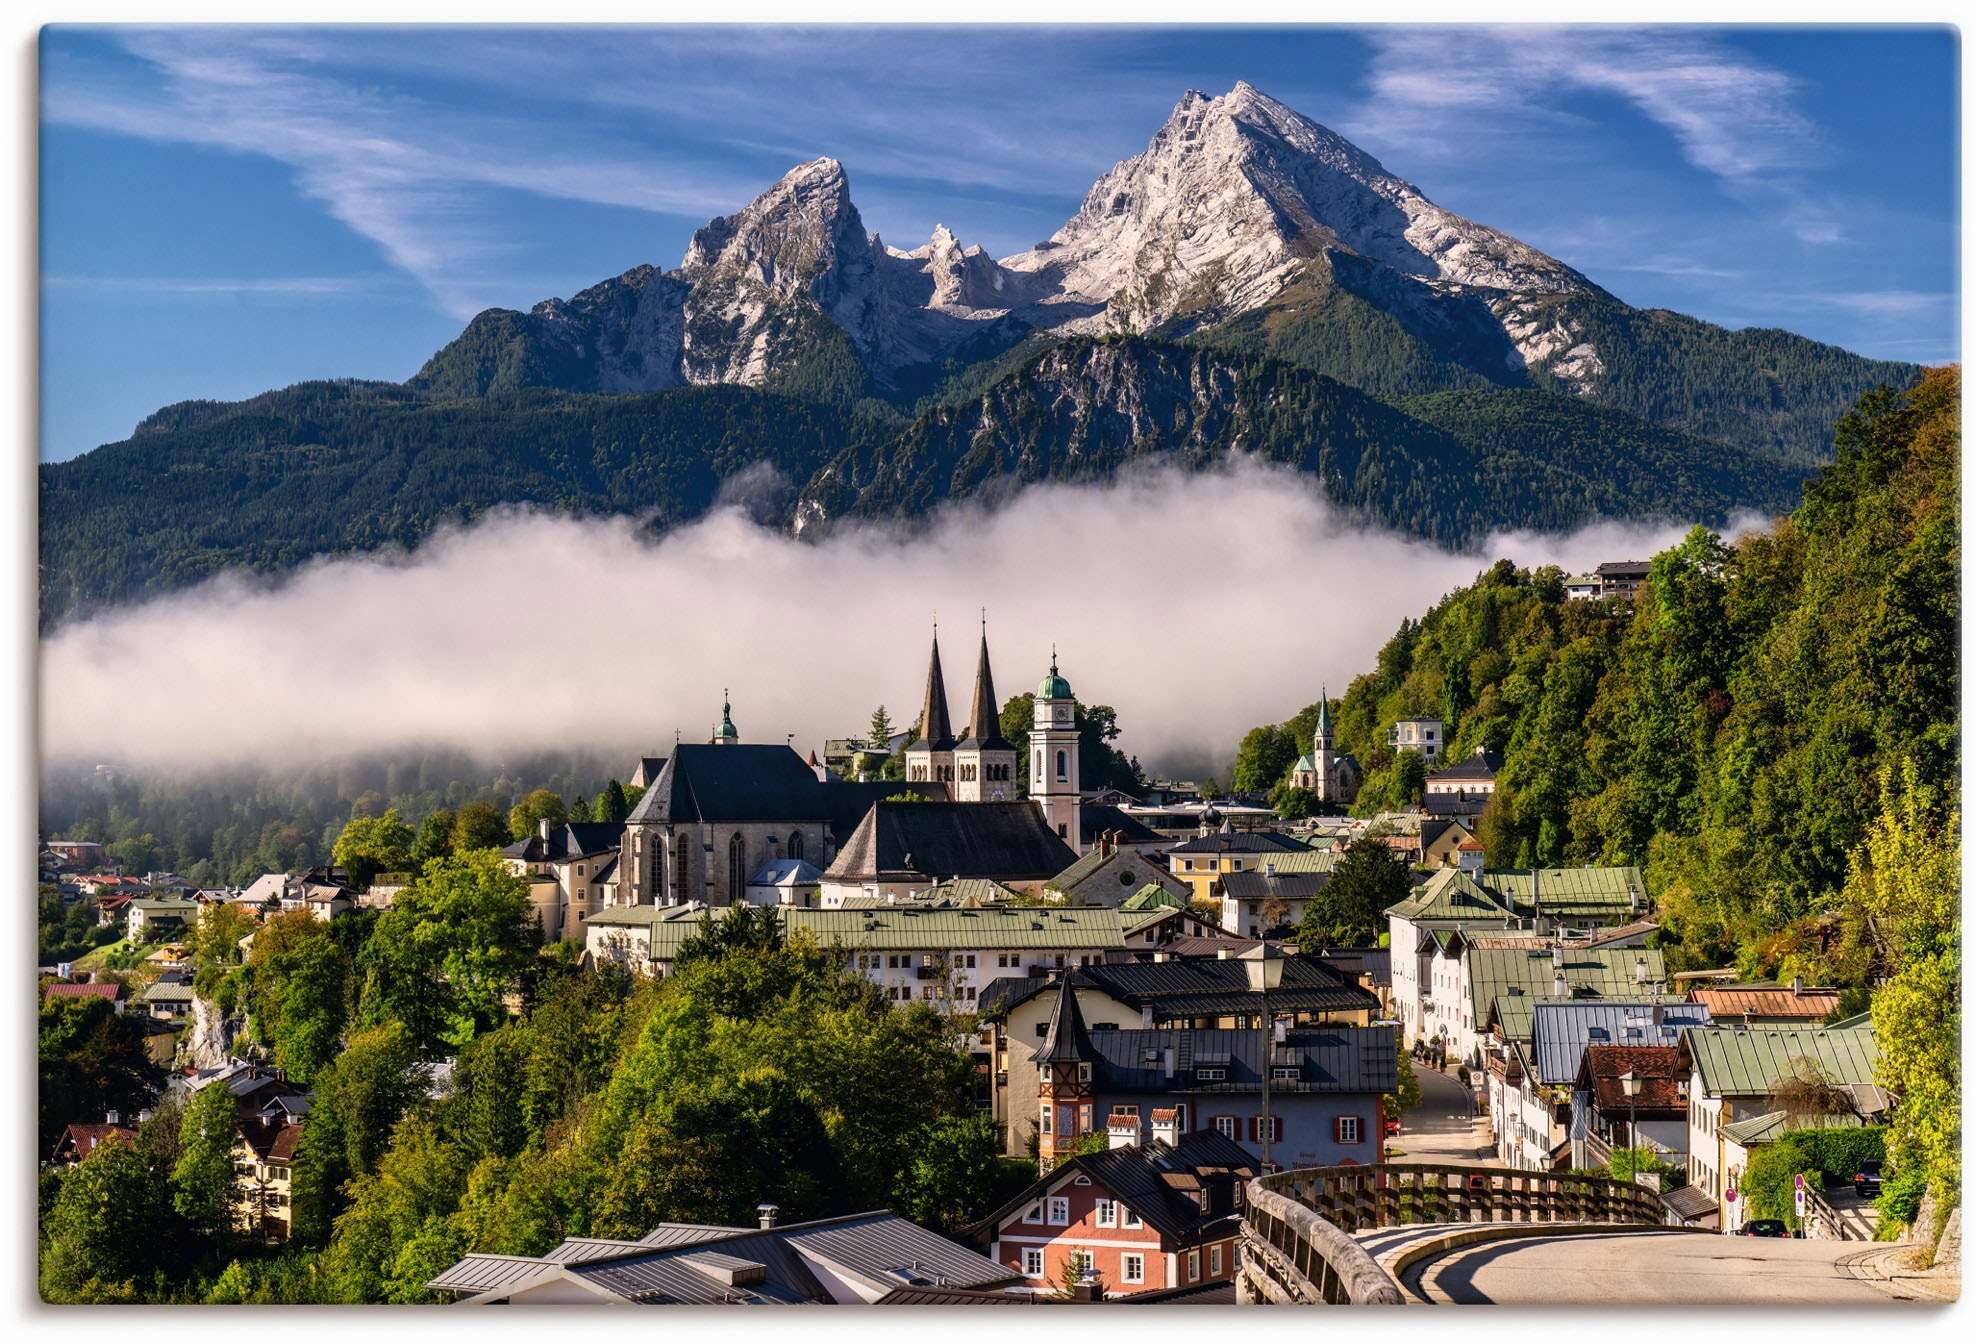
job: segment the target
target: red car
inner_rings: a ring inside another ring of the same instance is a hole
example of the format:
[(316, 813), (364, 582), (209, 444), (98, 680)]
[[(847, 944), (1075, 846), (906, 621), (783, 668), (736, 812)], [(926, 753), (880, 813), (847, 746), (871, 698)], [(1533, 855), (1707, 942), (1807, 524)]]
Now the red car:
[(1386, 1119), (1385, 1126), (1385, 1136), (1398, 1136), (1401, 1131), (1401, 1122), (1399, 1118), (1391, 1117)]

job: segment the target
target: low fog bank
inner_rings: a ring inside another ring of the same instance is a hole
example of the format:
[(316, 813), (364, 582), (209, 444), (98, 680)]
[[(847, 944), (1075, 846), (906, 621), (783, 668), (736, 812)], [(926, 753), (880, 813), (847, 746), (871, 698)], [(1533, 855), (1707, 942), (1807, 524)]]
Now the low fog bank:
[(585, 520), (510, 510), (438, 535), (414, 553), (317, 561), (274, 589), (225, 575), (194, 590), (57, 631), (41, 648), (41, 729), (44, 754), (194, 770), (335, 758), (433, 744), (490, 757), (522, 751), (604, 751), (625, 761), (707, 738), (727, 692), (743, 740), (818, 748), (826, 737), (862, 735), (877, 703), (906, 727), (919, 713), (932, 616), (939, 615), (951, 715), (959, 730), (968, 715), (981, 607), (986, 609), (998, 701), (1035, 686), (1057, 645), (1060, 668), (1081, 700), (1117, 708), (1124, 748), (1150, 769), (1190, 777), (1225, 767), (1245, 729), (1283, 718), (1368, 669), (1394, 629), (1500, 558), (1582, 571), (1606, 560), (1646, 557), (1682, 536), (1683, 525), (1597, 524), (1568, 536), (1501, 535), (1466, 555), (1351, 525), (1298, 474), (1248, 463), (1207, 475), (1150, 468), (1105, 485), (1035, 487), (998, 512), (953, 508), (913, 539), (886, 529), (842, 529), (821, 543), (801, 542), (750, 521), (745, 498), (654, 544), (638, 538), (632, 519)]

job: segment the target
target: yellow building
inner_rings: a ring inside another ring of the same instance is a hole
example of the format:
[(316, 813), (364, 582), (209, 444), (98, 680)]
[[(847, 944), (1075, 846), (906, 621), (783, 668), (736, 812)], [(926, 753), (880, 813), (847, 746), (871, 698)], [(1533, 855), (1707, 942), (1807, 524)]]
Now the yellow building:
[(1262, 871), (1287, 854), (1307, 854), (1311, 852), (1304, 844), (1272, 832), (1235, 832), (1214, 808), (1206, 808), (1199, 836), (1164, 851), (1170, 875), (1190, 886), (1192, 898), (1222, 899), (1221, 879), (1229, 873)]

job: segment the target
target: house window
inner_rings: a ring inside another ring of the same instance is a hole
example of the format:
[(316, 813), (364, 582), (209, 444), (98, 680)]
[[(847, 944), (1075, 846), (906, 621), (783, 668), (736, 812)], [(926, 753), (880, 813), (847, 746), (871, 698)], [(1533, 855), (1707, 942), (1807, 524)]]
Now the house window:
[(1187, 1256), (1187, 1281), (1195, 1282), (1201, 1279), (1201, 1259), (1200, 1250), (1192, 1249)]
[(1121, 1271), (1123, 1283), (1138, 1284), (1144, 1282), (1144, 1256), (1140, 1254), (1123, 1254), (1121, 1258)]
[(1082, 1104), (1079, 1110), (1080, 1132), (1092, 1132), (1092, 1120), (1093, 1108), (1091, 1104)]
[(1078, 1080), (1083, 1083), (1091, 1081), (1091, 1064), (1082, 1062), (1077, 1065), (1078, 1069)]
[(1110, 1105), (1110, 1116), (1125, 1116), (1139, 1119), (1139, 1104), (1119, 1103)]
[(1069, 1200), (1064, 1197), (1053, 1197), (1048, 1200), (1047, 1223), (1053, 1225), (1064, 1226), (1069, 1224)]
[(1209, 1252), (1209, 1275), (1214, 1278), (1222, 1276), (1222, 1263), (1223, 1245), (1211, 1245)]
[(1358, 1116), (1341, 1116), (1335, 1120), (1335, 1139), (1337, 1144), (1346, 1145), (1359, 1144), (1363, 1140), (1361, 1120)]
[(1043, 1203), (1034, 1200), (1026, 1209), (1023, 1219), (1026, 1224), (1041, 1224), (1043, 1219)]
[(1123, 1228), (1132, 1229), (1139, 1229), (1143, 1227), (1143, 1221), (1131, 1206), (1123, 1204), (1120, 1208)]
[(974, 969), (977, 967), (976, 962), (976, 956), (973, 954), (968, 954), (963, 957), (964, 961), (963, 967), (969, 969)]
[(1198, 1067), (1196, 1071), (1196, 1078), (1199, 1082), (1222, 1081), (1226, 1079), (1226, 1068), (1215, 1068)]
[(1216, 1131), (1222, 1136), (1228, 1139), (1235, 1139), (1236, 1129), (1236, 1121), (1234, 1116), (1226, 1115), (1220, 1115), (1213, 1120)]
[(1041, 1114), (1040, 1131), (1043, 1136), (1053, 1136), (1053, 1106), (1048, 1103), (1041, 1106)]
[[(1253, 1115), (1249, 1121), (1250, 1141), (1265, 1141), (1263, 1134), (1265, 1130), (1264, 1121), (1261, 1116)], [(1283, 1118), (1275, 1115), (1270, 1120), (1271, 1141), (1278, 1142), (1283, 1141)]]
[(1100, 1227), (1115, 1227), (1117, 1223), (1116, 1205), (1111, 1199), (1096, 1199), (1095, 1210), (1096, 1222)]
[(1292, 1066), (1274, 1066), (1272, 1076), (1273, 1081), (1292, 1081), (1297, 1082), (1301, 1077), (1300, 1068)]
[(1043, 1276), (1043, 1251), (1039, 1248), (1025, 1248), (1023, 1252), (1023, 1275), (1029, 1278), (1038, 1278)]

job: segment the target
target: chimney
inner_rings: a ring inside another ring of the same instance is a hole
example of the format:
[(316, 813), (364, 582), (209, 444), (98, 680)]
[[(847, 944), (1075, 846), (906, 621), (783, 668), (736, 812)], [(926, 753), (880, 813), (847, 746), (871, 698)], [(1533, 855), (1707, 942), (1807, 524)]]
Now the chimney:
[(1155, 1029), (1154, 1010), (1152, 1004), (1142, 1006), (1142, 1020), (1141, 1029)]
[(1648, 967), (1646, 958), (1640, 955), (1635, 964), (1635, 974), (1638, 985), (1646, 984)]
[(777, 1204), (763, 1203), (756, 1207), (760, 1229), (769, 1229), (774, 1227), (779, 1209)]
[(1530, 888), (1534, 914), (1537, 929), (1541, 912), (1540, 903), (1540, 896), (1538, 876), (1538, 869), (1534, 868), (1530, 873)]
[(1553, 968), (1558, 972), (1564, 968), (1564, 948), (1561, 944), (1557, 943), (1551, 947), (1551, 961)]
[(546, 816), (539, 818), (538, 832), (540, 838), (547, 842), (550, 838), (551, 834), (551, 822)]
[(1173, 1078), (1176, 1070), (1176, 1050), (1172, 1047), (1162, 1049), (1164, 1077)]
[(1267, 860), (1264, 865), (1264, 872), (1268, 877), (1275, 876), (1276, 873), (1275, 862)]
[(1567, 981), (1563, 971), (1557, 970), (1553, 979), (1553, 997), (1564, 997), (1566, 993)]
[(1803, 995), (1804, 989), (1804, 980), (1802, 976), (1796, 974), (1791, 981), (1791, 992), (1797, 997)]
[(1179, 1135), (1179, 1109), (1157, 1109), (1152, 1111), (1151, 1120), (1151, 1136), (1153, 1140), (1165, 1143), (1172, 1147), (1177, 1143)]
[(1103, 1283), (1092, 1270), (1088, 1269), (1073, 1287), (1071, 1293), (1071, 1300), (1075, 1303), (1099, 1303), (1106, 1299)]

